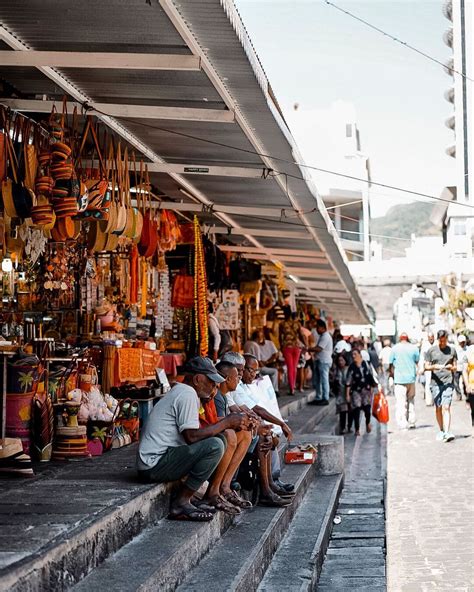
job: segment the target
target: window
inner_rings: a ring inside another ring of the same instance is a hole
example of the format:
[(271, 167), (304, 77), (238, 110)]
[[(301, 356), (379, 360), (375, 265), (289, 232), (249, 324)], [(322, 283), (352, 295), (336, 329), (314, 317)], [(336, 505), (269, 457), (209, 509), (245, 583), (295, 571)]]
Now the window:
[(351, 138), (352, 136), (352, 124), (346, 124), (346, 136), (347, 138)]
[(465, 236), (466, 234), (466, 223), (464, 222), (455, 222), (454, 225), (453, 230), (454, 236)]

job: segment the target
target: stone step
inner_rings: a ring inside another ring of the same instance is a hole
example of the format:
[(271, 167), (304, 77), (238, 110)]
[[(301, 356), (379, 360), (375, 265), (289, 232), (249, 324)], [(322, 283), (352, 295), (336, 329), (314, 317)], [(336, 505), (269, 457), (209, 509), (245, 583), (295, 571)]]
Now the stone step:
[(291, 505), (283, 509), (258, 507), (246, 512), (236, 524), (226, 532), (222, 538), (210, 552), (188, 576), (177, 589), (180, 592), (221, 592), (228, 589), (237, 592), (248, 592), (256, 590), (277, 548), (315, 475), (317, 465), (287, 465), (283, 471), (284, 479), (296, 483), (296, 494)]
[[(275, 510), (257, 507), (233, 518), (218, 512), (212, 521), (200, 523), (171, 521), (164, 519), (155, 525), (150, 527), (94, 570), (73, 588), (73, 592), (86, 592), (112, 589), (117, 592), (150, 591), (171, 592), (185, 579), (188, 572), (194, 574), (213, 552), (217, 548), (226, 540), (226, 531), (233, 525), (229, 532), (239, 532), (248, 524), (256, 525), (259, 531), (261, 523)], [(284, 470), (285, 479), (297, 481), (297, 497), (302, 497), (307, 483), (311, 478), (315, 469), (309, 465), (294, 465)], [(201, 564), (193, 571), (193, 568), (202, 560)], [(291, 513), (289, 509), (281, 512)], [(215, 581), (220, 582), (220, 576)], [(211, 553), (205, 557), (210, 549)], [(208, 589), (207, 582), (204, 589)]]
[(319, 575), (327, 547), (343, 479), (340, 475), (318, 477), (310, 487), (289, 528), (287, 533), (274, 556), (266, 573), (259, 587), (259, 592), (273, 592), (280, 590), (300, 592), (313, 590)]
[[(327, 498), (331, 499), (331, 484), (338, 483), (336, 488), (339, 493), (344, 463), (343, 439), (337, 436), (321, 436), (317, 438), (312, 434), (295, 434), (295, 440), (316, 443), (318, 459), (314, 465), (284, 465), (283, 478), (297, 483), (297, 494), (291, 506), (284, 509), (257, 508), (245, 513), (241, 520), (233, 527), (229, 529), (215, 547), (188, 576), (178, 589), (179, 592), (221, 592), (226, 589), (236, 592), (248, 592), (256, 590), (262, 578), (303, 499), (316, 474), (316, 490), (323, 500), (319, 507), (323, 515), (327, 514)], [(293, 473), (299, 475), (296, 481), (291, 475)], [(330, 506), (337, 504), (329, 502)]]
[[(168, 513), (172, 484), (160, 485), (144, 485), (137, 482), (135, 468), (136, 445), (133, 445), (97, 458), (75, 463), (52, 463), (45, 474), (41, 475), (30, 484), (22, 483), (19, 487), (7, 490), (0, 498), (2, 513), (0, 517), (0, 566), (0, 591), (25, 592), (44, 590), (51, 592), (62, 592), (81, 579), (88, 572), (139, 534), (150, 524), (159, 520)], [(16, 518), (16, 523), (10, 523), (7, 512)], [(8, 518), (5, 523), (1, 516)]]
[[(6, 482), (0, 498), (0, 592), (35, 592), (42, 590), (61, 592), (69, 589), (104, 561), (168, 514), (172, 484), (160, 485), (144, 485), (137, 482), (135, 470), (136, 444), (95, 458), (69, 463), (53, 462), (41, 466), (34, 478)], [(319, 410), (305, 405), (314, 395), (314, 391), (293, 397), (283, 397), (280, 401), (283, 416), (297, 421), (301, 410), (314, 409), (315, 423), (321, 420)]]

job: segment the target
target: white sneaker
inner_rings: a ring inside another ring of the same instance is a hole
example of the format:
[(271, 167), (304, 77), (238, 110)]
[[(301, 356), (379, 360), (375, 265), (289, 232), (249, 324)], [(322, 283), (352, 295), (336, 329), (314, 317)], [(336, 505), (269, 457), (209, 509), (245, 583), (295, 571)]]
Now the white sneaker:
[(439, 441), (444, 441), (445, 439), (445, 432), (440, 430), (436, 436), (436, 440)]
[(412, 423), (408, 425), (408, 429), (416, 429), (416, 424), (414, 423)]
[(444, 436), (444, 442), (449, 442), (454, 440), (455, 438), (455, 436), (451, 433), (445, 433)]

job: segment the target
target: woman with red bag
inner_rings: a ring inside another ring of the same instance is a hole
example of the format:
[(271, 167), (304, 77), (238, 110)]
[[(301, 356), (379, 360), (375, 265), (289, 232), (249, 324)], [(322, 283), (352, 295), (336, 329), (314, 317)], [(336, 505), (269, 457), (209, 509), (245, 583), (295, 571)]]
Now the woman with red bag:
[(371, 413), (372, 389), (377, 385), (369, 364), (363, 360), (361, 353), (359, 349), (353, 349), (352, 354), (353, 360), (348, 369), (346, 383), (346, 400), (350, 407), (349, 429), (353, 420), (356, 436), (360, 436), (360, 414), (362, 410), (365, 416), (367, 433), (371, 433)]

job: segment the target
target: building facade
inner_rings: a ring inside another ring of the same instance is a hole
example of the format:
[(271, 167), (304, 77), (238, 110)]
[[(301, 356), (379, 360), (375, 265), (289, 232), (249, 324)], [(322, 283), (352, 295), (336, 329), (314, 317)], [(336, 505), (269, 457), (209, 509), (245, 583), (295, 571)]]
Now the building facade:
[(443, 219), (443, 234), (446, 245), (452, 258), (460, 258), (473, 260), (474, 230), (474, 210), (465, 205), (474, 206), (473, 182), (474, 156), (473, 138), (474, 130), (474, 91), (472, 82), (474, 53), (473, 41), (474, 7), (472, 0), (447, 0), (443, 7), (443, 12), (450, 24), (444, 35), (444, 41), (452, 53), (445, 65), (445, 69), (451, 80), (451, 86), (445, 91), (445, 98), (452, 106), (452, 110), (445, 122), (447, 127), (453, 130), (453, 142), (446, 150), (447, 154), (456, 159), (456, 176), (454, 188), (449, 188), (453, 203), (446, 208)]
[(360, 132), (355, 121), (349, 121), (340, 119), (337, 131), (342, 139), (341, 143), (343, 158), (338, 170), (349, 177), (337, 177), (334, 185), (327, 188), (322, 197), (340, 237), (347, 256), (350, 261), (370, 260), (370, 236), (369, 232), (370, 214), (370, 164), (368, 156), (364, 154), (361, 148)]

